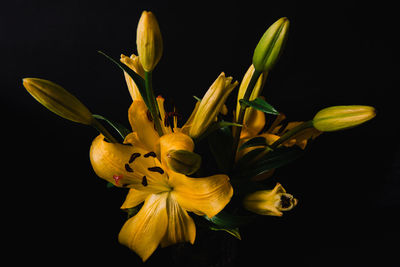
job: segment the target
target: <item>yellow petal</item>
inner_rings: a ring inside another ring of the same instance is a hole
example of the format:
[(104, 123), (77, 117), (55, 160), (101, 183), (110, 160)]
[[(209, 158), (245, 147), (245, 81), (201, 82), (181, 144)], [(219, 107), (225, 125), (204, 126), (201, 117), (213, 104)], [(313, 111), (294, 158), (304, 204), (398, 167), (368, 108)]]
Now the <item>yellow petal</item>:
[(139, 255), (145, 262), (157, 248), (166, 233), (168, 222), (168, 216), (166, 206), (166, 201), (169, 193), (164, 193), (162, 194), (155, 194), (149, 195), (140, 211), (135, 216), (131, 218), (125, 223), (120, 232), (118, 238), (120, 243), (128, 247)]
[(249, 115), (248, 119), (244, 122), (241, 133), (240, 138), (250, 138), (255, 136), (264, 128), (265, 124), (265, 114), (261, 111), (257, 110), (253, 110)]
[(184, 209), (182, 209), (176, 200), (170, 194), (167, 200), (168, 225), (167, 229), (166, 234), (161, 242), (161, 246), (164, 247), (174, 244), (182, 242), (189, 242), (192, 244), (194, 243), (196, 234), (196, 230), (195, 225), (193, 220)]
[[(133, 54), (129, 57), (126, 56), (122, 54), (120, 60), (120, 61), (126, 65), (131, 69), (134, 71), (143, 78), (144, 78), (145, 72), (140, 62), (139, 57)], [(138, 88), (135, 83), (129, 75), (128, 75), (125, 71), (124, 74), (128, 88), (130, 94), (132, 98), (132, 100), (143, 100)]]
[(139, 100), (135, 100), (131, 105), (128, 112), (128, 117), (133, 131), (137, 133), (139, 140), (143, 143), (146, 148), (154, 152), (159, 156), (159, 136), (157, 132), (154, 127), (154, 123), (152, 122), (150, 113), (149, 113), (145, 103)]
[(194, 143), (192, 139), (187, 135), (179, 132), (175, 133), (174, 133), (163, 135), (160, 139), (160, 143), (161, 161), (164, 166), (166, 166), (168, 159), (168, 152), (172, 150), (186, 150), (192, 152), (194, 148)]
[(141, 203), (148, 197), (149, 193), (148, 191), (138, 190), (131, 188), (130, 188), (125, 200), (122, 206), (121, 205), (121, 209), (127, 209), (132, 208), (137, 206)]
[[(144, 149), (138, 145), (134, 145), (113, 143), (104, 142), (104, 136), (100, 135), (93, 140), (90, 152), (90, 159), (94, 170), (98, 176), (112, 183), (117, 186), (129, 187), (150, 192), (161, 192), (171, 190), (167, 183), (168, 181), (168, 176), (164, 171), (156, 172), (162, 169), (161, 164), (151, 151)], [(130, 134), (128, 139), (132, 139), (135, 134)]]
[[(159, 109), (161, 120), (160, 120), (162, 131), (165, 134), (172, 133), (171, 126), (173, 129), (173, 125), (170, 125), (170, 121), (165, 111), (164, 104), (165, 101), (163, 97), (159, 95), (158, 97), (157, 95), (156, 101)], [(175, 116), (174, 119), (176, 118)]]
[(174, 175), (170, 175), (170, 183), (173, 188), (171, 193), (182, 208), (200, 215), (206, 215), (211, 218), (222, 210), (229, 202), (233, 194), (233, 189), (229, 181), (229, 177), (226, 175), (215, 175), (203, 178), (190, 178), (184, 175), (177, 173), (172, 174)]

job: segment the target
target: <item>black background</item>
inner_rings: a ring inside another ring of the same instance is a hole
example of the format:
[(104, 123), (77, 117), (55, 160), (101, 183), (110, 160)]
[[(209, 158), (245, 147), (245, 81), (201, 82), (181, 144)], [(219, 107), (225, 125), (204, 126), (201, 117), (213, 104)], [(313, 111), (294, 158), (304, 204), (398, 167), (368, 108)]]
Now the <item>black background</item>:
[[(264, 217), (253, 226), (241, 228), (242, 240), (238, 244), (236, 265), (253, 265), (261, 260), (263, 266), (399, 266), (399, 221), (396, 216), (399, 211), (399, 117), (397, 96), (399, 76), (398, 46), (395, 41), (398, 34), (396, 7), (388, 1), (360, 2), (297, 1), (178, 2), (166, 1), (15, 1), (3, 2), (0, 8), (1, 90), (3, 158), (2, 193), (2, 234), (6, 249), (3, 253), (15, 262), (58, 266), (62, 264), (106, 264), (140, 266), (141, 258), (118, 243), (117, 236), (126, 216), (119, 208), (127, 191), (106, 188), (106, 183), (96, 177), (90, 165), (88, 154), (90, 143), (96, 135), (95, 130), (59, 118), (37, 103), (23, 88), (21, 78), (36, 77), (52, 80), (76, 95), (91, 111), (128, 125), (127, 115), (130, 99), (122, 73), (96, 51), (101, 50), (116, 58), (121, 54), (135, 53), (135, 32), (142, 10), (151, 10), (157, 16), (164, 39), (164, 54), (154, 73), (154, 89), (175, 104), (181, 114), (188, 116), (195, 102), (191, 95), (202, 96), (221, 71), (240, 81), (250, 64), (253, 50), (266, 28), (280, 17), (287, 16), (291, 22), (290, 34), (284, 54), (268, 79), (264, 94), (268, 102), (286, 114), (290, 120), (308, 120), (320, 109), (327, 106), (353, 104), (371, 105), (377, 108), (377, 117), (364, 125), (347, 131), (325, 134), (319, 137), (304, 157), (276, 173), (275, 179), (300, 200), (299, 205), (282, 218)], [(157, 249), (145, 266), (170, 263), (170, 249)], [(236, 99), (234, 92), (228, 101), (233, 108)]]

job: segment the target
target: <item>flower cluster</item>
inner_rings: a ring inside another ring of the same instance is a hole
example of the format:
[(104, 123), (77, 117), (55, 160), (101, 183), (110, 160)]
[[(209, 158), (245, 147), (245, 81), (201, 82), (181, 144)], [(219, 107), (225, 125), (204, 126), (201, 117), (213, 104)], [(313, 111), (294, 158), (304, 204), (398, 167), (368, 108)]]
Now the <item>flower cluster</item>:
[[(121, 56), (119, 62), (102, 53), (123, 71), (132, 102), (128, 112), (130, 130), (99, 115), (92, 114), (78, 99), (60, 86), (50, 81), (36, 78), (23, 78), (23, 85), (32, 96), (51, 111), (62, 117), (75, 122), (92, 126), (100, 132), (90, 146), (90, 161), (97, 176), (107, 181), (109, 185), (127, 189), (127, 196), (121, 208), (127, 211), (129, 215), (119, 234), (119, 241), (137, 253), (145, 262), (160, 245), (164, 247), (181, 242), (195, 243), (196, 234), (196, 220), (203, 220), (213, 230), (224, 230), (240, 239), (239, 226), (250, 222), (258, 215), (280, 216), (297, 205), (298, 200), (286, 191), (279, 182), (274, 188), (268, 188), (263, 181), (274, 174), (275, 169), (282, 167), (301, 156), (309, 143), (324, 132), (336, 131), (354, 127), (375, 117), (375, 108), (368, 106), (333, 106), (319, 111), (312, 120), (288, 122), (285, 115), (266, 102), (262, 92), (267, 77), (281, 54), (288, 35), (289, 23), (288, 18), (281, 18), (267, 29), (254, 51), (252, 64), (242, 79), (237, 94), (237, 105), (232, 118), (227, 114), (226, 100), (240, 83), (222, 72), (211, 85), (202, 98), (197, 101), (191, 114), (185, 123), (178, 120), (175, 110), (165, 110), (162, 96), (155, 97), (152, 85), (153, 71), (162, 57), (163, 49), (162, 35), (154, 13), (143, 11), (137, 28), (137, 55)], [(214, 162), (215, 167), (202, 163), (205, 158)], [(103, 123), (111, 125), (116, 130), (113, 135)], [(267, 124), (266, 115), (270, 118)]]

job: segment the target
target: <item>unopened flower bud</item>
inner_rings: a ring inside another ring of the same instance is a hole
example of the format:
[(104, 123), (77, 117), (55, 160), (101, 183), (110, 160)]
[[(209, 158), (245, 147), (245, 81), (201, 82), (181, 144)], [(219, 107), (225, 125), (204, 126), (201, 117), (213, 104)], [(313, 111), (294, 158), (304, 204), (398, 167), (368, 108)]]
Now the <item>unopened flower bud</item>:
[[(126, 65), (131, 69), (134, 71), (143, 78), (145, 77), (145, 72), (140, 62), (139, 57), (133, 54), (132, 54), (130, 58), (122, 54), (120, 60), (120, 61)], [(138, 88), (136, 84), (130, 76), (125, 72), (124, 73), (124, 74), (128, 88), (130, 94), (132, 98), (132, 100), (143, 100), (143, 99)]]
[(140, 61), (145, 71), (150, 72), (153, 70), (158, 63), (162, 55), (163, 51), (163, 45), (162, 38), (159, 26), (156, 18), (152, 12), (143, 11), (137, 27), (137, 49)]
[(60, 116), (66, 119), (76, 122), (84, 124), (89, 125), (93, 124), (94, 120), (92, 114), (85, 105), (82, 104), (77, 98), (60, 86), (50, 81), (42, 79), (36, 78), (23, 78), (23, 85), (30, 94), (39, 102), (51, 111)]
[(277, 183), (274, 189), (270, 190), (265, 190), (257, 191), (246, 196), (243, 201), (243, 204), (246, 209), (257, 214), (262, 215), (281, 216), (283, 215), (282, 211), (288, 211), (297, 205), (298, 200), (290, 194), (286, 193), (286, 191), (281, 184)]
[(284, 46), (286, 40), (288, 35), (289, 24), (289, 20), (285, 17), (278, 19), (273, 25), (269, 27), (260, 40), (254, 52), (253, 57), (253, 65), (257, 71), (269, 71), (275, 64), (279, 58)]
[(313, 119), (313, 125), (317, 130), (327, 132), (336, 131), (354, 127), (363, 123), (375, 117), (376, 113), (375, 108), (370, 106), (354, 105), (348, 106), (334, 106), (323, 109), (317, 113)]
[(167, 153), (167, 164), (170, 169), (176, 172), (183, 173), (181, 174), (189, 175), (194, 173), (200, 168), (201, 164), (201, 156), (193, 152), (185, 150), (172, 150)]
[(232, 77), (225, 77), (225, 73), (221, 73), (219, 76), (207, 91), (202, 99), (194, 116), (190, 124), (184, 127), (189, 129), (188, 133), (190, 137), (195, 138), (199, 137), (210, 125), (211, 123), (215, 121), (216, 116), (220, 113), (227, 98), (234, 88), (237, 86), (238, 82), (236, 81), (232, 83)]

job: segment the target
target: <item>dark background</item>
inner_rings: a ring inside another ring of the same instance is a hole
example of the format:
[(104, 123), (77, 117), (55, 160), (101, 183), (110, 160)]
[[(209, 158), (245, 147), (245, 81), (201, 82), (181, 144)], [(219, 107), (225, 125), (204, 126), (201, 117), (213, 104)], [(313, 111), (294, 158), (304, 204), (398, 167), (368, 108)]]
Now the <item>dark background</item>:
[[(136, 26), (143, 10), (151, 10), (157, 16), (164, 39), (164, 54), (154, 73), (155, 90), (176, 105), (180, 113), (189, 115), (195, 102), (191, 95), (202, 96), (221, 71), (240, 81), (250, 64), (253, 50), (266, 28), (280, 17), (287, 16), (292, 23), (285, 53), (269, 77), (264, 91), (267, 101), (284, 113), (292, 120), (308, 120), (320, 109), (327, 106), (352, 104), (371, 105), (377, 108), (377, 117), (364, 125), (347, 131), (325, 134), (319, 137), (304, 157), (276, 173), (275, 179), (300, 200), (299, 205), (281, 218), (263, 217), (252, 226), (241, 228), (242, 240), (237, 245), (236, 265), (253, 265), (261, 260), (264, 266), (400, 266), (398, 216), (400, 204), (399, 163), (399, 117), (397, 96), (399, 76), (398, 46), (395, 41), (398, 31), (396, 7), (388, 1), (331, 1), (297, 1), (178, 2), (166, 1), (10, 1), (2, 3), (0, 11), (1, 90), (3, 158), (2, 193), (2, 239), (6, 249), (3, 253), (15, 262), (58, 266), (62, 263), (88, 265), (103, 264), (141, 266), (140, 258), (118, 243), (117, 236), (126, 216), (119, 208), (127, 191), (107, 188), (104, 181), (96, 177), (89, 163), (89, 145), (97, 133), (90, 128), (64, 120), (49, 112), (32, 98), (23, 88), (21, 78), (36, 77), (52, 80), (73, 93), (94, 112), (128, 125), (127, 115), (130, 99), (122, 73), (96, 51), (101, 50), (118, 59), (121, 53), (128, 55), (135, 51)], [(162, 263), (171, 263), (170, 248), (157, 250), (145, 265), (152, 266)], [(236, 97), (234, 92), (228, 101), (233, 108)]]

